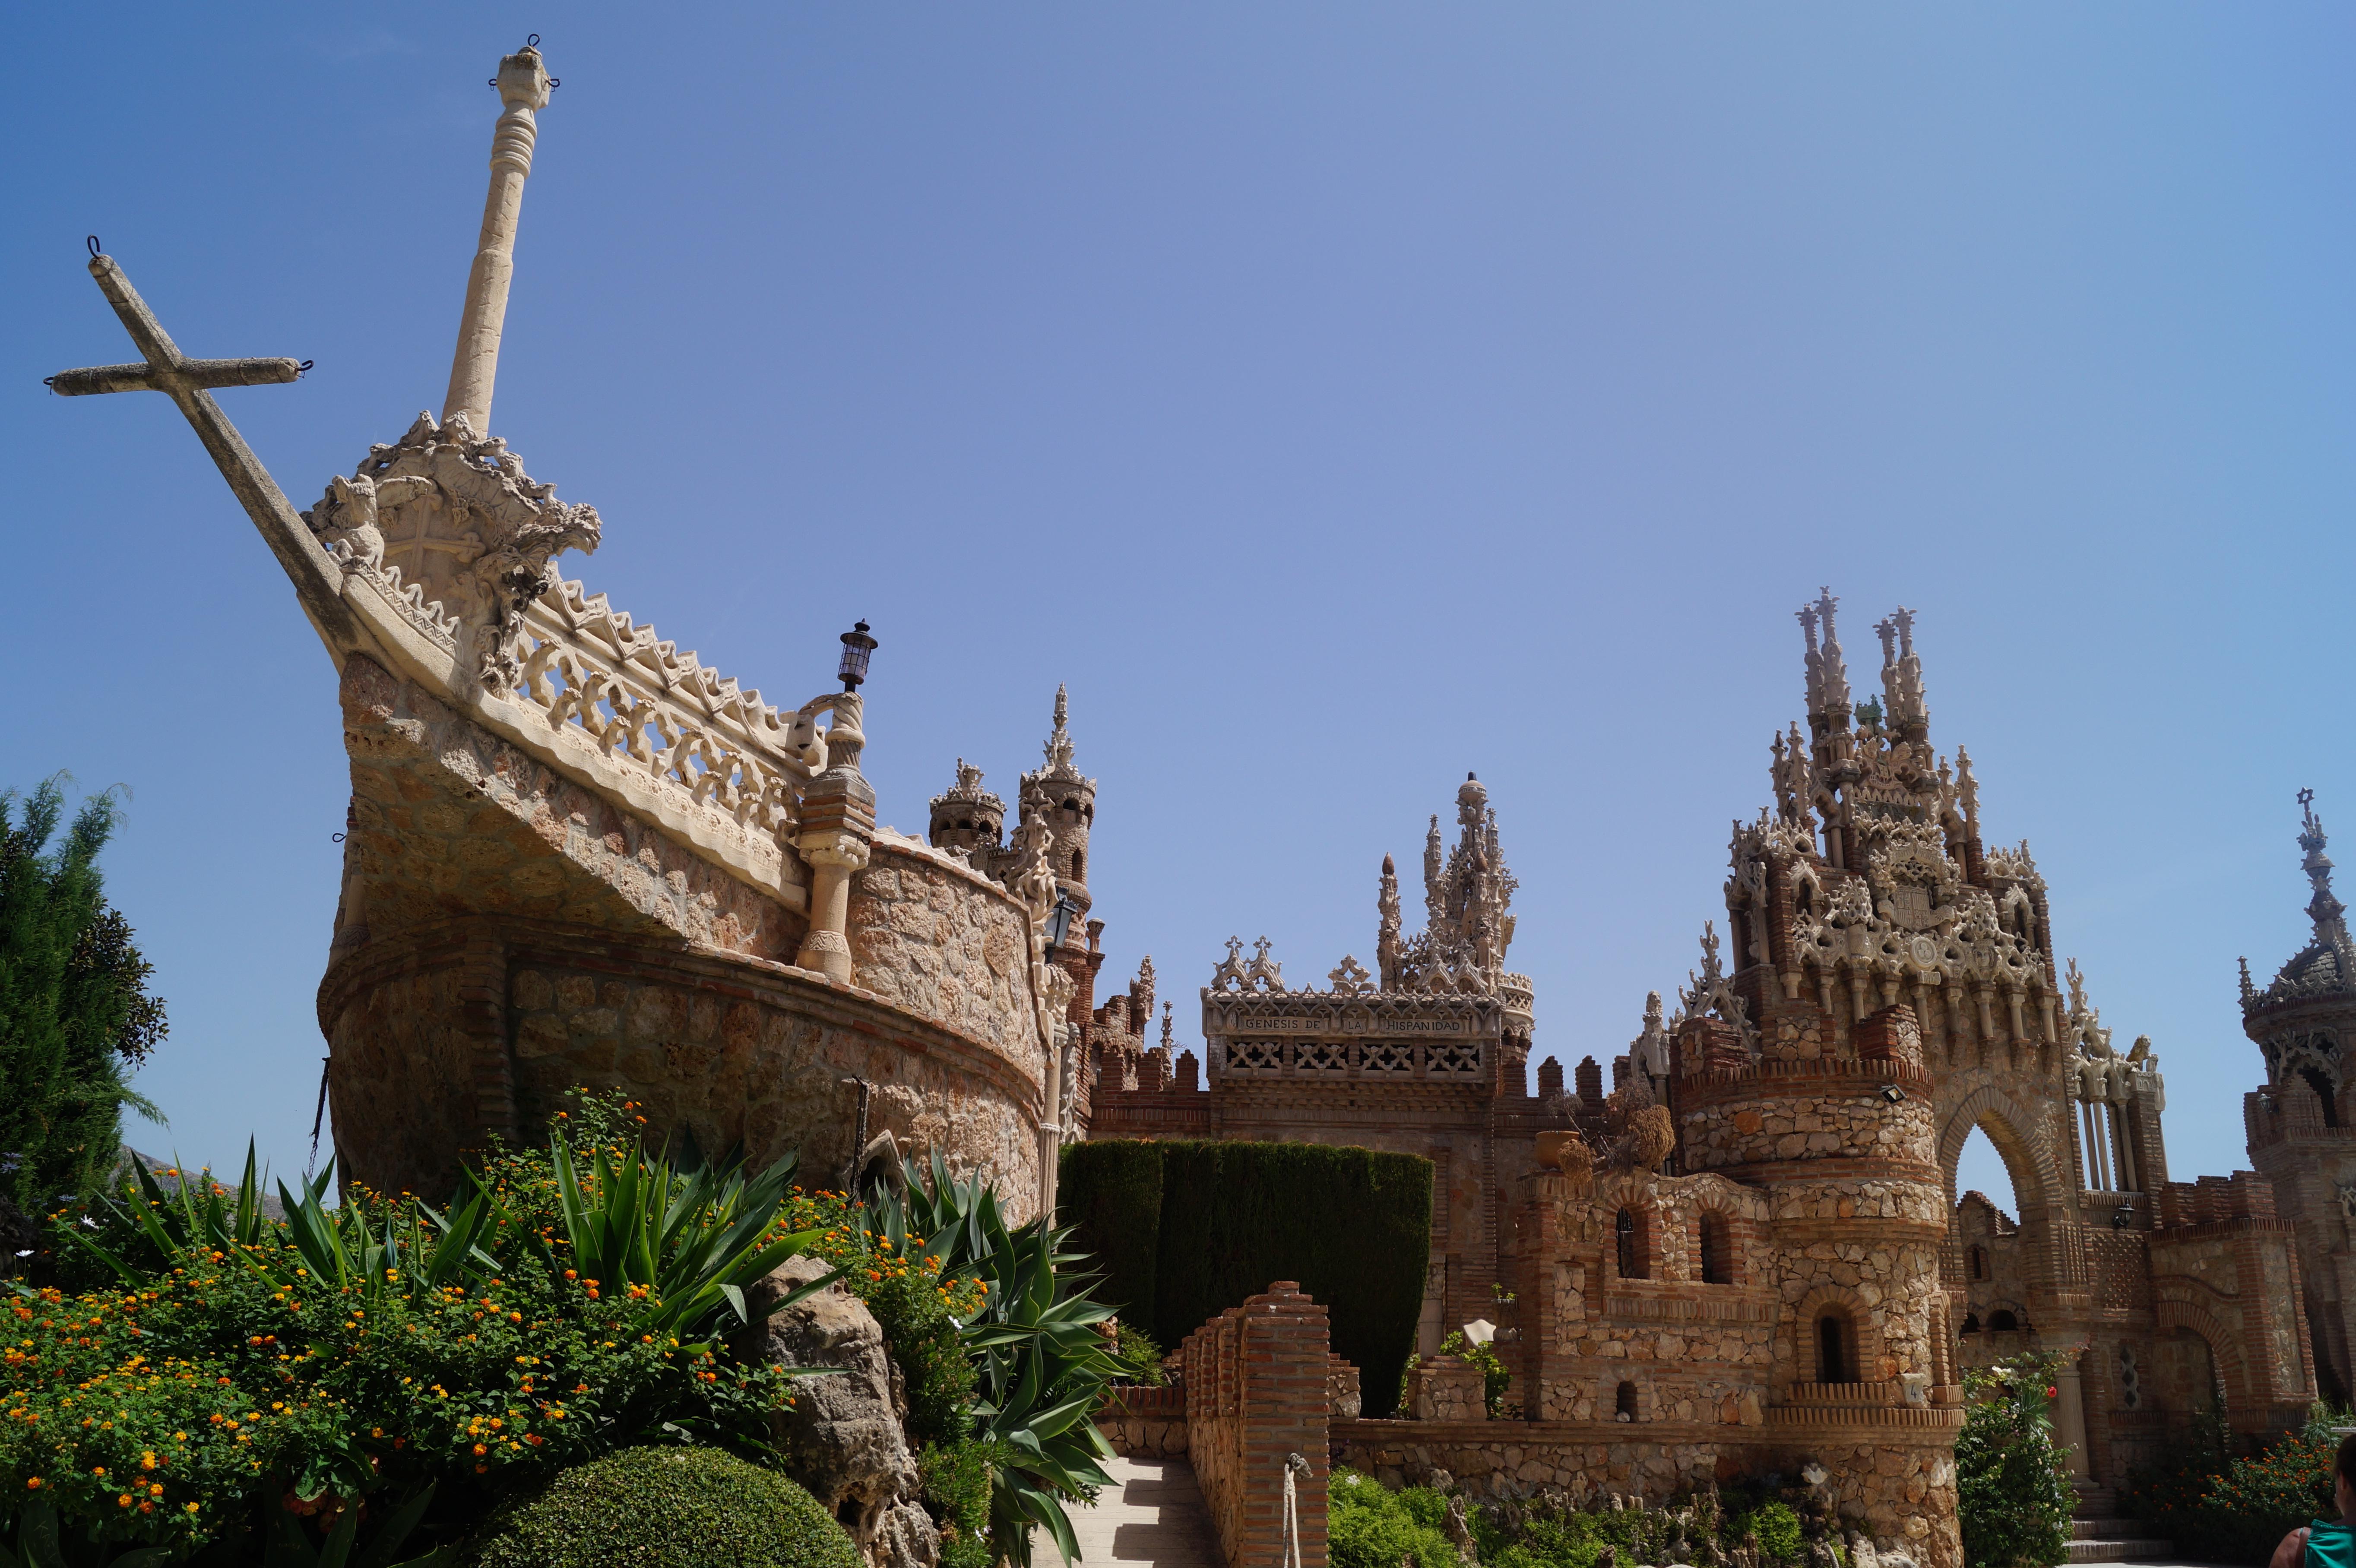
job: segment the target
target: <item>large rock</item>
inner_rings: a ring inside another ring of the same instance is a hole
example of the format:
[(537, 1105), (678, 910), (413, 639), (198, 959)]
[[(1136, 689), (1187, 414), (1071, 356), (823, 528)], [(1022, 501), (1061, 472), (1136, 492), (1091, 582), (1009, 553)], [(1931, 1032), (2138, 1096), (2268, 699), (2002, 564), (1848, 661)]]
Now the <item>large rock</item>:
[[(773, 1423), (788, 1474), (833, 1513), (873, 1568), (933, 1568), (938, 1554), (938, 1533), (919, 1500), (919, 1469), (904, 1436), (905, 1394), (880, 1327), (862, 1301), (836, 1284), (768, 1317), (744, 1349), (749, 1354), (785, 1366), (841, 1369), (837, 1374), (795, 1381), (793, 1408), (777, 1413)], [(745, 1294), (755, 1320), (790, 1290), (829, 1273), (825, 1263), (800, 1256), (785, 1263)]]

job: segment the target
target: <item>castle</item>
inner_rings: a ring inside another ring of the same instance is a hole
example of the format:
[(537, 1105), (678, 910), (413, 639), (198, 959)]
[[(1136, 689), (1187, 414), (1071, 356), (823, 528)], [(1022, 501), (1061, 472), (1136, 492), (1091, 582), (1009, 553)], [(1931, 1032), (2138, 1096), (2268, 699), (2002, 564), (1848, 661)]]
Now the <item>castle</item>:
[[(61, 396), (159, 390), (187, 416), (278, 560), (337, 670), (352, 790), (339, 903), (318, 1005), (342, 1176), (382, 1189), (441, 1191), (465, 1152), (532, 1128), (576, 1085), (626, 1089), (659, 1134), (762, 1160), (798, 1148), (806, 1172), (847, 1185), (905, 1151), (990, 1174), (1012, 1219), (1053, 1212), (1058, 1147), (1077, 1136), (1293, 1137), (1424, 1154), (1437, 1169), (1422, 1349), (1473, 1318), (1500, 1318), (1521, 1420), (1491, 1423), (1449, 1358), (1421, 1368), (1408, 1421), (1333, 1420), (1336, 1449), (1386, 1477), (1440, 1469), (1502, 1491), (1549, 1484), (1660, 1498), (1691, 1481), (1772, 1471), (1807, 1476), (1933, 1568), (1956, 1566), (1953, 1452), (1963, 1368), (2030, 1344), (2064, 1351), (2059, 1424), (2087, 1484), (2120, 1474), (2195, 1412), (2217, 1406), (2246, 1435), (2289, 1424), (2313, 1394), (2307, 1291), (2320, 1364), (2347, 1388), (2356, 1175), (2339, 1032), (2356, 1013), (2356, 959), (2308, 813), (2317, 941), (2244, 1009), (2270, 1071), (2248, 1114), (2255, 1174), (2169, 1182), (2157, 1057), (2115, 1048), (2074, 965), (2058, 966), (2044, 883), (2026, 848), (1987, 848), (1969, 757), (1935, 754), (1909, 612), (1881, 622), (1881, 699), (1853, 704), (1830, 593), (1803, 611), (1806, 721), (1773, 737), (1771, 807), (1734, 827), (1723, 913), (1672, 1012), (1655, 992), (1625, 1054), (1536, 1067), (1534, 987), (1505, 966), (1516, 923), (1497, 813), (1468, 773), (1451, 844), (1435, 816), (1424, 850), (1424, 929), (1406, 933), (1396, 867), (1382, 862), (1373, 970), (1345, 956), (1319, 988), (1291, 988), (1264, 938), (1248, 959), (1238, 938), (1200, 994), (1204, 1055), (1177, 1051), (1151, 968), (1098, 1007), (1103, 930), (1087, 879), (1098, 784), (1081, 773), (1061, 690), (1042, 769), (1021, 776), (1016, 820), (961, 761), (919, 839), (881, 824), (864, 775), (870, 628), (842, 633), (838, 690), (774, 704), (555, 570), (560, 553), (594, 551), (605, 520), (532, 477), (488, 423), (520, 202), (552, 80), (531, 47), (501, 60), (489, 187), (446, 400), (297, 511), (222, 413), (210, 389), (294, 381), (297, 361), (187, 357), (106, 254), (89, 268), (144, 357), (51, 378)], [(1974, 1126), (1985, 1128), (2009, 1168), (2020, 1213), (1954, 1191), (1957, 1156)]]
[[(1443, 859), (1437, 818), (1424, 856), (1428, 929), (1402, 941), (1396, 875), (1384, 864), (1375, 976), (1346, 957), (1322, 988), (1290, 989), (1267, 953), (1230, 952), (1201, 995), (1205, 1083), (1164, 1048), (1139, 1052), (1131, 1017), (1095, 1046), (1092, 1136), (1295, 1137), (1422, 1153), (1439, 1168), (1424, 1342), (1475, 1317), (1504, 1317), (1524, 1416), (1568, 1448), (1644, 1434), (1665, 1484), (1678, 1447), (1787, 1456), (1840, 1435), (1907, 1454), (1951, 1443), (1962, 1369), (2031, 1347), (2063, 1351), (2057, 1423), (2085, 1487), (2121, 1477), (2201, 1411), (2251, 1436), (2294, 1424), (2313, 1395), (2300, 1257), (2269, 1181), (2254, 1173), (2171, 1182), (2161, 1129), (2165, 1087), (2147, 1039), (2115, 1049), (2075, 965), (2059, 961), (2044, 882), (2026, 846), (1989, 848), (1968, 753), (1935, 752), (1910, 612), (1882, 620), (1879, 700), (1854, 703), (1830, 592), (1802, 611), (1806, 719), (1771, 741), (1772, 806), (1732, 828), (1723, 944), (1712, 922), (1673, 1013), (1655, 992), (1606, 1097), (1595, 1058), (1581, 1061), (1569, 1086), (1552, 1056), (1524, 1083), (1535, 1026), (1530, 982), (1503, 968), (1514, 924), (1496, 818), (1476, 779), (1459, 792), (1459, 838)], [(2276, 1136), (2334, 1136), (2350, 1171), (2301, 1181), (2356, 1213), (2356, 1140), (2305, 1082), (2340, 1083), (2337, 1050), (2269, 1050), (2303, 1088)], [(2019, 1216), (1954, 1187), (1964, 1140), (1984, 1128), (2012, 1176)], [(2293, 968), (2329, 971), (2343, 1017), (2356, 1011), (2340, 906), (2319, 893), (2319, 943)], [(1952, 1476), (1933, 1456), (1901, 1465), (1907, 1486), (1939, 1490)], [(1484, 1468), (1468, 1435), (1445, 1466), (1460, 1477)], [(1899, 1519), (1922, 1496), (1872, 1499)]]

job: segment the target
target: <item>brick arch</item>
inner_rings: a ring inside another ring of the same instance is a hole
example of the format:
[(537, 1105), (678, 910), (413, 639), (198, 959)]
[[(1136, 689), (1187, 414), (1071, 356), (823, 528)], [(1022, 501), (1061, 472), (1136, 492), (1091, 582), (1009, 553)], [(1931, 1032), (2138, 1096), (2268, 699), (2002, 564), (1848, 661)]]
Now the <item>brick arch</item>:
[(2071, 1191), (2051, 1148), (2021, 1129), (2036, 1127), (2038, 1120), (1990, 1083), (1976, 1091), (1950, 1113), (1940, 1137), (1939, 1153), (1945, 1189), (1954, 1195), (1961, 1150), (1974, 1127), (1984, 1127), (2008, 1171), (2024, 1226), (2033, 1207), (2062, 1201)]
[[(1884, 1350), (1880, 1321), (1853, 1288), (1826, 1284), (1807, 1293), (1794, 1308), (1795, 1315), (1791, 1332), (1795, 1372), (1813, 1374), (1815, 1368), (1817, 1349), (1815, 1338), (1818, 1317), (1827, 1307), (1837, 1308), (1847, 1317), (1852, 1328), (1857, 1381), (1877, 1381)], [(1802, 1375), (1798, 1381), (1814, 1381), (1813, 1375)]]
[(2242, 1354), (2238, 1337), (2230, 1332), (2199, 1303), (2165, 1296), (2155, 1303), (2155, 1324), (2159, 1329), (2182, 1328), (2197, 1333), (2209, 1346), (2213, 1364), (2224, 1384), (2229, 1424), (2235, 1415), (2247, 1422), (2261, 1404), (2250, 1386), (2249, 1369)]
[(1619, 1392), (1623, 1383), (1632, 1391), (1633, 1407), (1630, 1424), (1640, 1424), (1656, 1418), (1656, 1404), (1649, 1378), (1640, 1375), (1633, 1363), (1605, 1374), (1600, 1389), (1597, 1408), (1599, 1420), (1616, 1421)]

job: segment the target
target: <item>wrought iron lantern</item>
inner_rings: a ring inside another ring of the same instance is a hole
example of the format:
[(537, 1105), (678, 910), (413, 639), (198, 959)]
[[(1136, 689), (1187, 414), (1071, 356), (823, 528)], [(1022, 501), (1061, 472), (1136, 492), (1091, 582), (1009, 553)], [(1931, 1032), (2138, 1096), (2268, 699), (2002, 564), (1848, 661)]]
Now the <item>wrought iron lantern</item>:
[(855, 691), (866, 678), (872, 654), (880, 644), (870, 634), (869, 624), (861, 619), (852, 630), (841, 635), (843, 649), (837, 672), (846, 692)]
[(1057, 901), (1050, 913), (1047, 923), (1047, 934), (1050, 946), (1060, 946), (1065, 944), (1073, 917), (1079, 912), (1079, 906), (1066, 894), (1059, 894)]

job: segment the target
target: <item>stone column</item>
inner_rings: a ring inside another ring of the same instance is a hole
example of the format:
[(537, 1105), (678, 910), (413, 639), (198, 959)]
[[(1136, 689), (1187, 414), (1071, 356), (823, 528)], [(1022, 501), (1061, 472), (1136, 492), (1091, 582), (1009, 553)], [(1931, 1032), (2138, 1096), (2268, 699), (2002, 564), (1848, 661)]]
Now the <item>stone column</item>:
[(491, 176), (476, 255), (471, 271), (443, 417), (444, 424), (463, 411), (477, 435), (486, 435), (512, 271), (512, 255), (524, 183), (530, 173), (536, 135), (535, 112), (546, 106), (552, 83), (535, 48), (502, 59), (495, 83), (506, 109), (496, 125), (490, 165)]
[(796, 847), (812, 869), (809, 927), (795, 964), (847, 985), (852, 977), (852, 960), (846, 935), (851, 877), (868, 862), (874, 823), (874, 795), (857, 767), (864, 739), (860, 728), (863, 705), (855, 694), (832, 699), (834, 720), (827, 734), (828, 768), (803, 788)]
[(2080, 1358), (2073, 1353), (2066, 1358), (2057, 1375), (2058, 1396), (2056, 1402), (2055, 1421), (2057, 1440), (2068, 1449), (2068, 1473), (2073, 1482), (2091, 1478), (2086, 1458), (2087, 1435), (2080, 1370)]

